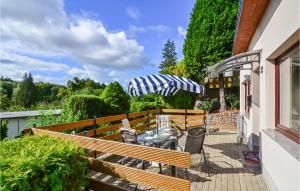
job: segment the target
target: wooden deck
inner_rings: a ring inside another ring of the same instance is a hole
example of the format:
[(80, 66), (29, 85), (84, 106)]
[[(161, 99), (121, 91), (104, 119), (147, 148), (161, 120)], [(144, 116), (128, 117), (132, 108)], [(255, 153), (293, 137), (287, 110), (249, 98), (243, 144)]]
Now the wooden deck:
[[(262, 177), (261, 172), (258, 168), (248, 167), (243, 165), (241, 151), (248, 148), (244, 145), (236, 145), (236, 133), (231, 130), (220, 130), (219, 132), (206, 136), (204, 146), (205, 151), (208, 161), (210, 174), (209, 176), (203, 165), (203, 160), (201, 156), (193, 155), (192, 160), (193, 167), (188, 172), (188, 178), (191, 182), (191, 191), (205, 191), (209, 190), (220, 191), (263, 191), (268, 190), (266, 185)], [(134, 184), (130, 184), (125, 181), (109, 176), (100, 173), (90, 172), (95, 177), (99, 180), (110, 183), (119, 187), (125, 188), (129, 190), (134, 190), (135, 186)], [(135, 160), (127, 159), (125, 165), (130, 166), (139, 166), (141, 162), (136, 162)], [(121, 158), (114, 156), (110, 156), (105, 159), (114, 162), (119, 162)], [(185, 177), (184, 169), (177, 169), (177, 173), (179, 177)], [(156, 167), (150, 166), (147, 171), (158, 173), (158, 168)], [(170, 174), (170, 170), (167, 166), (163, 166), (163, 174)], [(179, 140), (179, 144), (184, 143), (186, 138), (183, 134)], [(145, 188), (142, 186), (138, 186), (138, 190), (149, 190), (149, 188)]]

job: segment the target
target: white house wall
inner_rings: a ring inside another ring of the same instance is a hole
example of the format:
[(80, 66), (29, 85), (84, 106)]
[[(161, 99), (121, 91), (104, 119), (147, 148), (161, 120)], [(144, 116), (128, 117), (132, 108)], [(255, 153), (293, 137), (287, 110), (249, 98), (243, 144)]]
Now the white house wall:
[(6, 119), (8, 122), (8, 128), (7, 137), (10, 138), (20, 135), (23, 129), (26, 127), (27, 123), (27, 118), (12, 118), (10, 119)]
[(262, 151), (263, 166), (262, 170), (263, 172), (263, 176), (268, 186), (271, 191), (300, 191), (300, 179), (299, 181), (300, 173), (300, 162), (294, 157), (284, 149), (280, 146), (275, 145), (279, 145), (264, 132), (262, 132)]
[[(257, 130), (262, 135), (262, 129), (275, 129), (275, 64), (275, 55), (280, 55), (291, 46), (300, 38), (299, 35), (295, 35), (300, 27), (300, 0), (271, 0), (269, 5), (261, 22), (257, 29), (255, 34), (249, 46), (249, 50), (255, 50), (262, 49), (260, 67), (261, 71), (260, 76), (260, 99), (259, 107), (251, 105), (250, 114), (250, 118), (244, 122), (246, 122), (248, 134), (256, 131), (257, 126), (259, 126)], [(262, 156), (263, 176), (273, 184), (269, 185), (271, 190), (299, 190), (299, 174), (300, 168), (299, 161), (288, 152), (286, 152), (279, 144), (272, 140), (265, 133), (261, 137), (261, 150)], [(244, 107), (244, 92), (241, 87), (241, 95), (240, 99), (241, 103), (241, 108)], [(245, 72), (241, 72), (241, 82), (245, 73)]]

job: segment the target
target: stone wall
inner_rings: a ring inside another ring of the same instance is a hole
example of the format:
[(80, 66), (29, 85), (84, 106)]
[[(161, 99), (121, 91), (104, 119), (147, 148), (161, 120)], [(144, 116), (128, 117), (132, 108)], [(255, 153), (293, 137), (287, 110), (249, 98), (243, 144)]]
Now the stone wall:
[(225, 110), (227, 111), (216, 113), (211, 113), (210, 116), (210, 127), (215, 128), (233, 129), (236, 129), (237, 125), (237, 118), (239, 114), (239, 110)]

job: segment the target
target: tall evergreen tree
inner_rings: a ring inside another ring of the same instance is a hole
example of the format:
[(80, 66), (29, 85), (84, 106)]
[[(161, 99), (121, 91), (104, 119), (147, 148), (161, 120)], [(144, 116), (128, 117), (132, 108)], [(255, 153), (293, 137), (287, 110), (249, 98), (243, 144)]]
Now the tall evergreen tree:
[(34, 83), (33, 82), (33, 78), (30, 72), (29, 74), (25, 73), (22, 80), (19, 85), (19, 88), (16, 94), (16, 101), (18, 105), (26, 107), (30, 107), (30, 106), (35, 104), (37, 99), (37, 89)]
[(162, 59), (163, 59), (159, 67), (162, 70), (168, 67), (176, 65), (177, 61), (176, 54), (177, 56), (175, 44), (174, 41), (173, 41), (169, 39), (164, 46), (163, 50), (162, 51)]
[(234, 37), (236, 18), (238, 6), (238, 0), (196, 0), (190, 19), (190, 22), (187, 31), (186, 39), (184, 43), (184, 51), (183, 49), (185, 63), (192, 79), (201, 82), (205, 75), (205, 71), (206, 67), (214, 64), (230, 56), (231, 54)]

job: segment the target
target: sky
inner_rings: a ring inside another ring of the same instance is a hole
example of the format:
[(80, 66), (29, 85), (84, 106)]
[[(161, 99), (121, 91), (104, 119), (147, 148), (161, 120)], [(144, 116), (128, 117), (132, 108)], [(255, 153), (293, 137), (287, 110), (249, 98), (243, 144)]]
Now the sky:
[(158, 73), (158, 67), (161, 61), (161, 50), (168, 39), (174, 40), (178, 55), (178, 60), (183, 58), (182, 49), (190, 16), (195, 0), (73, 0), (28, 0), (24, 1), (14, 0), (1, 0), (0, 49), (0, 75), (17, 80), (21, 80), (25, 72), (31, 72), (35, 81), (40, 81), (63, 84), (74, 77), (89, 78), (102, 83), (117, 81), (126, 86), (132, 78), (147, 75)]

